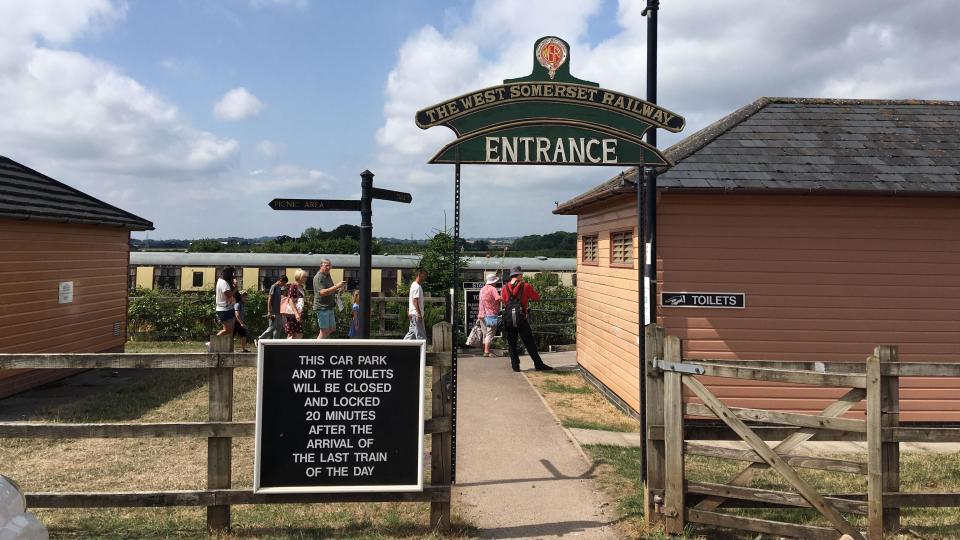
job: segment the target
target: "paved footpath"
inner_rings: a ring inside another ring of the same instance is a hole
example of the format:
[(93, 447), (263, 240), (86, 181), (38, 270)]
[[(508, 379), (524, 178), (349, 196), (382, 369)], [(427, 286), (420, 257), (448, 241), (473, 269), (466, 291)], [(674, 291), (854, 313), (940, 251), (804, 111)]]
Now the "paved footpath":
[[(561, 538), (612, 539), (618, 537), (611, 523), (616, 517), (614, 508), (596, 490), (591, 466), (523, 375), (510, 371), (508, 358), (460, 357), (458, 373), (459, 386), (458, 411), (457, 475), (453, 498), (454, 512), (479, 529), (481, 538)], [(562, 365), (570, 354), (543, 355), (546, 363)], [(529, 358), (524, 356), (523, 369), (532, 369)]]

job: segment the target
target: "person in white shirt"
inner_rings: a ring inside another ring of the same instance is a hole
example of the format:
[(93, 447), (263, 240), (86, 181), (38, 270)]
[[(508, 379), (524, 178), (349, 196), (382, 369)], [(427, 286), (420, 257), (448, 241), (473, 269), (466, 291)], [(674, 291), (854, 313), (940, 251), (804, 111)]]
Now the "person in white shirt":
[(411, 284), (409, 293), (408, 310), (408, 316), (410, 323), (408, 331), (403, 340), (422, 339), (426, 340), (426, 333), (424, 319), (424, 294), (422, 283), (426, 279), (427, 273), (425, 269), (419, 269), (415, 281)]
[(215, 290), (216, 313), (218, 320), (222, 323), (223, 327), (216, 335), (232, 335), (234, 330), (235, 320), (235, 313), (234, 306), (236, 301), (232, 287), (232, 283), (235, 278), (235, 269), (231, 267), (227, 267), (222, 270), (221, 277), (218, 279)]

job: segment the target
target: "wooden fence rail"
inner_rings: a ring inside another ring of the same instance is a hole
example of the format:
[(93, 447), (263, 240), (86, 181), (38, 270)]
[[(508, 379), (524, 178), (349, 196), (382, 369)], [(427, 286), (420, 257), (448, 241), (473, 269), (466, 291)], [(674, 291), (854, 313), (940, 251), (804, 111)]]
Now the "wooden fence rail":
[[(878, 346), (863, 364), (848, 363), (829, 365), (818, 362), (741, 362), (725, 360), (682, 361), (681, 341), (653, 325), (647, 328), (645, 403), (647, 414), (647, 483), (644, 488), (646, 516), (650, 522), (661, 521), (668, 533), (682, 533), (688, 523), (799, 538), (838, 538), (842, 533), (856, 539), (880, 539), (899, 530), (901, 507), (960, 507), (960, 493), (904, 493), (900, 491), (900, 442), (960, 442), (960, 428), (939, 426), (905, 427), (899, 423), (899, 377), (960, 377), (960, 364), (899, 362), (897, 346)], [(728, 407), (696, 378), (704, 376), (851, 388), (817, 415)], [(724, 484), (691, 481), (686, 478), (684, 456), (702, 456), (747, 462), (748, 466)], [(796, 467), (867, 476), (867, 493), (821, 494), (796, 473)], [(820, 527), (745, 517), (718, 511), (722, 508), (815, 508), (833, 527)], [(867, 441), (866, 462), (796, 454), (794, 448), (810, 440)], [(794, 488), (794, 492), (760, 489), (749, 485), (757, 473), (771, 467)], [(733, 449), (690, 441), (695, 440), (742, 440), (749, 449)], [(841, 417), (861, 401), (866, 404), (866, 420)], [(866, 515), (866, 531), (861, 531), (843, 514)], [(685, 388), (702, 403), (686, 402), (680, 388)], [(687, 420), (695, 418), (714, 420), (714, 426)], [(781, 441), (772, 446), (765, 441)]]
[[(424, 432), (432, 435), (431, 482), (420, 492), (317, 493), (309, 494), (254, 494), (251, 489), (236, 489), (231, 486), (232, 437), (254, 437), (255, 422), (233, 420), (233, 368), (256, 368), (257, 353), (234, 353), (230, 336), (211, 336), (211, 352), (191, 353), (0, 354), (0, 369), (57, 369), (68, 368), (91, 369), (207, 369), (209, 386), (209, 422), (139, 423), (77, 423), (0, 422), (0, 438), (60, 439), (65, 438), (117, 438), (198, 437), (208, 439), (207, 490), (189, 490), (110, 492), (54, 492), (25, 494), (28, 506), (38, 508), (158, 507), (167, 506), (207, 506), (207, 528), (213, 532), (230, 529), (230, 506), (237, 504), (263, 504), (394, 501), (431, 503), (430, 526), (436, 530), (448, 530), (450, 523), (450, 462), (451, 414), (449, 390), (445, 383), (451, 367), (450, 337), (435, 339), (434, 352), (427, 353), (426, 362), (432, 369), (432, 416), (424, 421)], [(450, 323), (440, 323), (434, 329), (435, 336), (451, 332)]]

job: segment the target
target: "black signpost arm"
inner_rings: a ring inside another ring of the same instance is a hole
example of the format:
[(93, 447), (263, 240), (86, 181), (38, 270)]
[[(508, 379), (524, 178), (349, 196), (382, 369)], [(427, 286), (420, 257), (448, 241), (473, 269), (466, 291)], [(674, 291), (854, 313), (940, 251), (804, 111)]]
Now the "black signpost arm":
[[(649, 313), (650, 323), (656, 322), (656, 272), (657, 260), (655, 244), (656, 234), (656, 201), (657, 193), (656, 170), (642, 167), (638, 171), (638, 231), (643, 230), (645, 234), (639, 247), (643, 250), (638, 287), (640, 291), (639, 344), (639, 383), (643, 389), (640, 402), (641, 448), (641, 482), (647, 490), (647, 464), (648, 452), (646, 438), (648, 429), (645, 403), (646, 397), (646, 371), (645, 356), (646, 352), (645, 327), (647, 315), (646, 304), (650, 305)], [(659, 7), (659, 0), (648, 0), (643, 14), (647, 16), (647, 101), (655, 105), (657, 98), (657, 15)], [(655, 148), (657, 143), (656, 127), (651, 127), (646, 134), (646, 142)], [(640, 187), (641, 173), (645, 178), (645, 205), (640, 203)], [(649, 280), (649, 292), (645, 286), (645, 280)], [(640, 214), (642, 208), (647, 211)]]
[(369, 338), (369, 319), (371, 298), (372, 234), (372, 195), (374, 174), (368, 170), (361, 172), (361, 198), (360, 202), (361, 210), (360, 265), (359, 285), (360, 289), (360, 315), (358, 319), (359, 336), (363, 339)]

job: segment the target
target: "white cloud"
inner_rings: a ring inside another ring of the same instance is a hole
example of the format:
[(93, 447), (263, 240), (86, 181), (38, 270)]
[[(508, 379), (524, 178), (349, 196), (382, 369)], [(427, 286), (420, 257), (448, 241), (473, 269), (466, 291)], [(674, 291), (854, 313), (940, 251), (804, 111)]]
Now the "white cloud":
[(99, 198), (160, 224), (174, 214), (177, 202), (169, 194), (196, 184), (214, 184), (238, 164), (239, 142), (193, 127), (171, 103), (109, 63), (65, 49), (76, 38), (105, 30), (125, 16), (126, 4), (106, 1), (71, 0), (60, 2), (0, 2), (0, 20), (9, 22), (0, 36), (0, 137), (0, 153)]
[[(765, 0), (718, 2), (680, 0), (660, 3), (658, 103), (688, 118), (684, 134), (659, 133), (660, 147), (665, 147), (761, 96), (957, 99), (960, 95), (960, 56), (956, 55), (955, 20), (960, 8), (954, 1), (938, 0), (916, 5), (890, 0), (854, 0), (829, 4), (829, 9), (811, 9), (809, 3)], [(645, 1), (623, 0), (617, 6), (615, 31), (602, 39), (591, 39), (591, 18), (597, 14), (598, 2), (475, 1), (469, 16), (453, 18), (444, 30), (427, 25), (409, 34), (386, 81), (384, 117), (376, 139), (380, 148), (378, 176), (394, 178), (408, 186), (428, 209), (450, 208), (452, 168), (425, 164), (454, 134), (441, 126), (422, 131), (413, 122), (415, 111), (454, 96), (530, 73), (533, 41), (544, 35), (558, 35), (571, 43), (571, 73), (605, 87), (644, 97), (646, 84), (646, 18), (641, 16)], [(469, 234), (508, 234), (499, 216), (510, 215), (520, 232), (550, 231), (561, 220), (549, 214), (555, 200), (564, 200), (620, 172), (614, 168), (463, 166), (464, 225)]]
[(256, 151), (267, 158), (276, 158), (284, 149), (284, 145), (268, 140), (261, 140), (256, 145)]
[(214, 114), (218, 119), (232, 121), (242, 120), (259, 114), (264, 109), (264, 104), (254, 95), (245, 88), (239, 87), (228, 91), (214, 106)]

